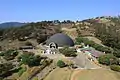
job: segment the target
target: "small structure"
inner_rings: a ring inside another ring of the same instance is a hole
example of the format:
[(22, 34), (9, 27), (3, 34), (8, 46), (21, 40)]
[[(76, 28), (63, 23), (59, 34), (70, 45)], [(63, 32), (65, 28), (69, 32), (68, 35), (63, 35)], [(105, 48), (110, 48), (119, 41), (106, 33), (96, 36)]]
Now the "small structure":
[(91, 47), (87, 48), (82, 48), (78, 50), (80, 51), (87, 54), (92, 56), (96, 58), (98, 58), (100, 56), (105, 54), (105, 53), (98, 51)]
[(22, 46), (18, 48), (21, 50), (25, 50), (34, 49), (34, 47), (32, 46)]
[(49, 44), (50, 49), (51, 48), (57, 49), (58, 47), (58, 45), (56, 43), (52, 42)]
[(102, 55), (104, 55), (104, 53), (96, 50), (92, 50), (90, 51), (89, 51), (93, 57), (97, 58), (101, 56)]

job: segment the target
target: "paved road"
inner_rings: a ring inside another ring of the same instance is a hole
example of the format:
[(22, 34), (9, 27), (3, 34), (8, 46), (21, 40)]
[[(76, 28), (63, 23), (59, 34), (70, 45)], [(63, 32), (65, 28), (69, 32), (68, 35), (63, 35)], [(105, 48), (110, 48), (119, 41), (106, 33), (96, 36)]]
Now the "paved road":
[(101, 67), (99, 66), (93, 62), (89, 60), (85, 54), (83, 53), (79, 53), (77, 57), (73, 58), (68, 58), (71, 59), (79, 68), (88, 69), (96, 69)]

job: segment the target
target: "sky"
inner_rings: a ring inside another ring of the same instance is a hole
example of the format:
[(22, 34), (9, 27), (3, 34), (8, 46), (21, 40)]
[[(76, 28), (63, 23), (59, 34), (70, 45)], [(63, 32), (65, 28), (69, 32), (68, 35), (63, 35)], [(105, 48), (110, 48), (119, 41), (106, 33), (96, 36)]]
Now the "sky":
[(119, 14), (120, 12), (120, 0), (0, 0), (0, 23), (5, 22), (35, 22), (45, 20), (81, 20), (90, 18), (100, 16), (115, 16)]

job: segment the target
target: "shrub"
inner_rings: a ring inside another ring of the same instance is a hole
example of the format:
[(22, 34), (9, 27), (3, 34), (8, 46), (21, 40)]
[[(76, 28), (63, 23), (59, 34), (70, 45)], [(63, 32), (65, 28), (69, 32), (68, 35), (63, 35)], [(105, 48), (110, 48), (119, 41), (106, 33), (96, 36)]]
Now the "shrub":
[(23, 54), (22, 56), (21, 54), (22, 63), (28, 65), (29, 67), (36, 66), (40, 65), (41, 57), (40, 56), (36, 56), (32, 54)]
[(28, 41), (28, 42), (25, 43), (26, 46), (33, 46), (32, 43)]
[(33, 80), (38, 80), (38, 77), (34, 77)]
[(0, 76), (3, 77), (9, 74), (10, 73), (10, 69), (11, 71), (14, 67), (12, 63), (10, 62), (6, 62), (8, 63), (1, 63), (0, 66)]
[(76, 57), (78, 55), (74, 52), (76, 52), (76, 50), (68, 47), (65, 47), (59, 50), (60, 52), (61, 53), (66, 56), (69, 57)]
[(107, 55), (103, 55), (98, 58), (99, 63), (107, 65), (116, 64), (118, 64), (118, 60), (117, 57), (114, 56), (110, 54), (105, 54)]
[(26, 66), (25, 68), (20, 69), (18, 73), (19, 77), (20, 76), (27, 70)]
[(21, 41), (25, 41), (28, 40), (23, 37), (19, 37), (18, 40)]
[(47, 40), (47, 36), (45, 35), (39, 35), (39, 37), (37, 37), (37, 41), (39, 44), (42, 43)]
[(0, 51), (2, 51), (2, 46), (0, 46)]
[(1, 51), (0, 56), (4, 56), (4, 52), (2, 52)]
[(119, 58), (120, 58), (120, 50), (115, 48), (113, 54), (115, 56)]
[(57, 67), (58, 65), (61, 69), (62, 68), (66, 66), (64, 62), (61, 60), (60, 59), (57, 63)]
[(110, 66), (111, 70), (112, 70), (120, 72), (120, 66), (118, 65), (112, 65)]
[(4, 59), (9, 60), (11, 60), (15, 58), (18, 54), (18, 52), (14, 50), (9, 50), (2, 52), (1, 56), (5, 57), (4, 58)]

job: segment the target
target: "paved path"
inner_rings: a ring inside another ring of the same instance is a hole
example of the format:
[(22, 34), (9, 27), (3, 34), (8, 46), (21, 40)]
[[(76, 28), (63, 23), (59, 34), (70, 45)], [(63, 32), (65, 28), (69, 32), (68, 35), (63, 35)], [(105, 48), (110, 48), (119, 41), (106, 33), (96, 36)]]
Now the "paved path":
[(96, 69), (101, 67), (99, 66), (92, 61), (90, 61), (84, 53), (79, 53), (77, 57), (73, 58), (68, 58), (73, 61), (75, 65), (76, 64), (78, 67), (78, 68), (89, 69)]

